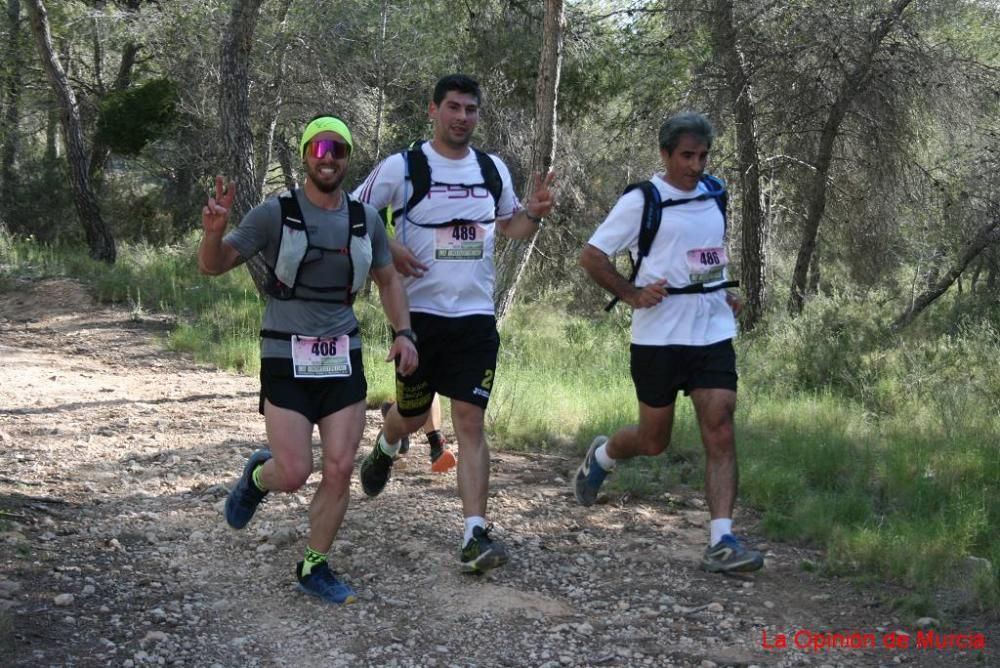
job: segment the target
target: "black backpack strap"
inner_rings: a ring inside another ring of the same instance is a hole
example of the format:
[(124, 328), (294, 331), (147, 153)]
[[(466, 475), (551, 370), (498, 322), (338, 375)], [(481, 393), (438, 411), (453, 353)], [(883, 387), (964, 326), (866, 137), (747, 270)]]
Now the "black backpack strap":
[[(631, 274), (628, 279), (631, 284), (635, 282), (643, 257), (648, 255), (661, 222), (662, 212), (661, 198), (659, 191), (653, 183), (647, 180), (642, 182), (631, 184), (623, 191), (624, 195), (635, 189), (641, 189), (644, 202), (639, 235), (637, 256), (633, 261), (633, 266)], [(620, 299), (615, 296), (606, 306), (604, 310), (608, 313)]]
[(739, 287), (740, 283), (737, 279), (707, 286), (704, 284), (699, 283), (681, 287), (665, 287), (666, 293), (671, 295), (686, 294), (703, 294), (729, 288), (734, 288)]
[(494, 207), (496, 212), (502, 192), (503, 186), (502, 179), (494, 161), (488, 154), (473, 147), (474, 152), (479, 165), (482, 176), (485, 186), (490, 193), (494, 200)]
[(297, 229), (304, 229), (305, 225), (304, 221), (304, 217), (296, 195), (296, 189), (292, 189), (281, 194), (278, 198), (281, 212), (282, 224)]
[(367, 235), (367, 221), (364, 206), (360, 201), (348, 198), (348, 206), (349, 222), (352, 236), (359, 237), (363, 237)]
[(426, 156), (421, 148), (424, 142), (421, 140), (413, 142), (404, 153), (407, 171), (407, 179), (411, 181), (412, 192), (404, 211), (410, 210), (424, 198), (430, 192), (431, 181), (430, 170)]
[[(406, 164), (407, 178), (411, 183), (412, 190), (411, 195), (406, 205), (406, 210), (412, 209), (429, 193), (431, 185), (431, 176), (426, 154), (422, 150), (423, 140), (413, 141), (404, 154)], [(494, 209), (498, 206), (503, 187), (503, 182), (498, 169), (490, 155), (473, 147), (472, 148), (480, 169), (484, 184), (494, 201)]]

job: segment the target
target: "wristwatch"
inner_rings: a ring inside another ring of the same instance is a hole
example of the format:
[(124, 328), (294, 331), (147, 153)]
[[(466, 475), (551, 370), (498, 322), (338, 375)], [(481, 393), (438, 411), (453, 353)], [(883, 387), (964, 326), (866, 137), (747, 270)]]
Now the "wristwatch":
[(409, 328), (407, 328), (396, 331), (393, 338), (397, 338), (401, 336), (409, 339), (414, 346), (418, 345), (417, 344), (417, 336), (413, 330)]

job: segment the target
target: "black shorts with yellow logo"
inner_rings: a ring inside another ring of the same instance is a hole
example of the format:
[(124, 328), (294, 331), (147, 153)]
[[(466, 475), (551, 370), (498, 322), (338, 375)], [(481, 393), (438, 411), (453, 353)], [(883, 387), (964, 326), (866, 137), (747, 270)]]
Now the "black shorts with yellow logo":
[(419, 366), (413, 374), (406, 376), (396, 375), (396, 398), (400, 415), (407, 417), (420, 415), (429, 409), (435, 393), (486, 408), (492, 390), (500, 340), (494, 315), (476, 315), (451, 318), (422, 313), (411, 313), (411, 326), (418, 339)]

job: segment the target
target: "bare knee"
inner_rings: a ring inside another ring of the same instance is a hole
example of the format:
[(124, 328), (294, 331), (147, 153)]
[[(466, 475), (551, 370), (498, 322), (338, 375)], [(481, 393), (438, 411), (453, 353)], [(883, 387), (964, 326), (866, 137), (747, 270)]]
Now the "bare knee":
[(706, 456), (710, 459), (727, 459), (733, 457), (735, 453), (734, 431), (731, 422), (727, 425), (722, 425), (717, 428), (710, 430), (706, 430), (703, 439)]
[(735, 434), (733, 416), (733, 412), (725, 412), (717, 415), (712, 419), (704, 421), (702, 428), (703, 442), (707, 457), (712, 458), (727, 458), (732, 457), (735, 451)]
[(340, 488), (345, 488), (349, 486), (354, 467), (354, 458), (353, 457), (333, 457), (324, 459), (322, 474), (324, 483), (332, 484)]
[(454, 428), (461, 443), (468, 443), (467, 447), (477, 447), (483, 443), (484, 421), (485, 409), (471, 403), (459, 401), (452, 401), (452, 416)]
[(669, 445), (669, 436), (665, 437), (658, 434), (640, 434), (637, 445), (637, 454), (645, 456), (656, 456), (662, 453)]
[(312, 462), (311, 458), (295, 458), (281, 461), (275, 460), (277, 483), (275, 487), (277, 491), (291, 492), (299, 489), (306, 483), (312, 471)]

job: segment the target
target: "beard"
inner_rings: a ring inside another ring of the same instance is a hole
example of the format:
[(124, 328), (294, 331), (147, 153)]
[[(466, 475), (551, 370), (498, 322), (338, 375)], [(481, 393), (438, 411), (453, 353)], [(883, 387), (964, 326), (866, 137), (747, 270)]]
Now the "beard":
[(341, 185), (346, 175), (346, 170), (340, 171), (335, 177), (333, 181), (329, 180), (320, 173), (320, 168), (309, 169), (307, 165), (307, 177), (319, 191), (327, 194), (335, 192)]

